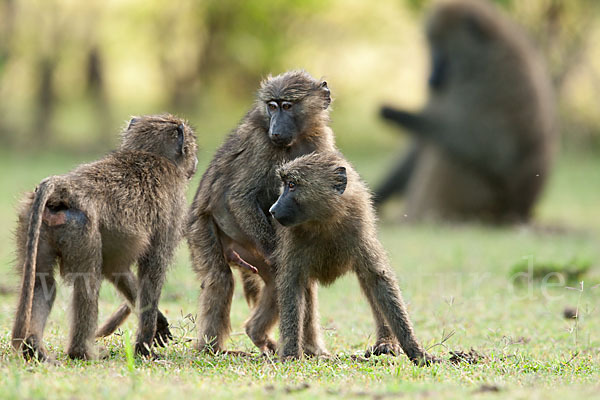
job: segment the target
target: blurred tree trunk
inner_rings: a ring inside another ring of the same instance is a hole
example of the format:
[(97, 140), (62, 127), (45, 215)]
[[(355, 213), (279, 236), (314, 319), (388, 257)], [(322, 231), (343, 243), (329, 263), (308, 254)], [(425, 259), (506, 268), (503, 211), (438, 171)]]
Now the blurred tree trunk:
[(3, 0), (0, 9), (0, 16), (1, 20), (0, 25), (0, 76), (10, 56), (10, 42), (14, 31), (15, 9), (15, 4), (14, 0)]
[(97, 120), (98, 136), (101, 146), (108, 148), (112, 146), (110, 133), (111, 127), (111, 112), (110, 105), (107, 98), (107, 94), (105, 86), (103, 59), (100, 51), (98, 45), (94, 44), (88, 49), (86, 72), (86, 80), (87, 92), (94, 106), (95, 116)]
[[(560, 0), (550, 0), (543, 11), (541, 28), (538, 34), (542, 49), (550, 63), (552, 78), (557, 92), (561, 92), (568, 78), (574, 70), (586, 61), (590, 35), (594, 27), (594, 23), (597, 16), (595, 4), (589, 1), (584, 0), (583, 3), (589, 3), (589, 7), (584, 7), (585, 12), (581, 9), (568, 9), (569, 5)], [(576, 16), (576, 23), (569, 22), (569, 17), (573, 18), (569, 11)]]
[[(15, 0), (5, 0), (1, 2), (0, 11), (0, 84), (4, 78), (4, 72), (11, 55), (11, 42), (14, 30), (15, 10)], [(5, 123), (4, 119), (0, 119), (0, 141), (4, 144), (9, 144), (13, 142), (12, 138), (9, 134), (9, 130)], [(2, 105), (0, 102), (0, 109), (2, 109)], [(0, 101), (4, 101), (3, 97)]]
[(583, 144), (587, 147), (596, 146), (600, 143), (599, 127), (599, 120), (573, 109), (569, 92), (570, 80), (583, 70), (589, 75), (590, 83), (594, 84), (598, 79), (598, 71), (593, 66), (592, 61), (589, 56), (589, 50), (593, 44), (593, 33), (597, 25), (600, 9), (598, 0), (581, 0), (577, 2), (567, 2), (559, 0), (548, 0), (542, 9), (537, 38), (548, 64), (553, 82), (560, 110), (561, 129), (571, 142)]
[(56, 97), (53, 85), (53, 78), (56, 62), (51, 57), (45, 56), (40, 59), (38, 63), (38, 74), (39, 80), (35, 96), (36, 108), (35, 122), (33, 135), (38, 144), (46, 144), (50, 142), (52, 138), (52, 133), (51, 122), (55, 107)]

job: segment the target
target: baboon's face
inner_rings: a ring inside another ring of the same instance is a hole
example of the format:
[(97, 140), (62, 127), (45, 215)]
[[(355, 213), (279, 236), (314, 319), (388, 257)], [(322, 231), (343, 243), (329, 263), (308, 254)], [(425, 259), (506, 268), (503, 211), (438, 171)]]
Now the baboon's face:
[(298, 118), (300, 114), (298, 111), (301, 105), (290, 101), (278, 99), (276, 100), (270, 100), (266, 105), (267, 113), (269, 120), (269, 127), (268, 134), (271, 141), (276, 145), (282, 147), (290, 146), (298, 135), (299, 129), (301, 122)]
[(276, 147), (287, 147), (292, 146), (305, 129), (309, 128), (313, 120), (319, 120), (320, 114), (326, 111), (331, 101), (330, 92), (326, 81), (319, 82), (303, 71), (293, 71), (278, 76), (269, 78), (263, 83), (259, 92), (259, 108), (264, 112), (265, 124), (269, 139)]
[(193, 130), (185, 121), (170, 115), (158, 116), (151, 116), (135, 117), (131, 119), (126, 130), (123, 134), (123, 141), (121, 147), (124, 150), (145, 151), (160, 155), (167, 158), (181, 168), (188, 179), (192, 177), (196, 171), (198, 162), (196, 154), (197, 150), (196, 137)]
[(302, 195), (301, 191), (303, 191), (302, 186), (298, 187), (297, 183), (291, 180), (283, 182), (283, 191), (279, 198), (269, 211), (273, 217), (282, 225), (287, 227), (296, 225), (307, 221), (310, 217), (306, 206), (310, 206), (307, 201), (300, 202)]
[(269, 210), (272, 216), (283, 226), (290, 227), (314, 220), (325, 220), (336, 211), (338, 197), (344, 193), (347, 184), (346, 169), (342, 166), (323, 165), (318, 163), (292, 163), (282, 167), (279, 171), (282, 182), (282, 192), (275, 204)]

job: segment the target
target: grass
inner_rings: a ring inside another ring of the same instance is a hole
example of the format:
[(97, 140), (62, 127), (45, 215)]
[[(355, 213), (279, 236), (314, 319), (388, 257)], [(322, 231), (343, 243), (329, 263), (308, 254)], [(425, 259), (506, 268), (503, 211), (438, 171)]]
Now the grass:
[[(190, 341), (195, 335), (195, 314), (199, 287), (190, 270), (187, 249), (182, 244), (164, 289), (161, 304), (172, 324), (176, 343), (161, 351), (162, 360), (150, 361), (132, 357), (131, 346), (137, 324), (132, 317), (118, 334), (99, 342), (110, 354), (106, 361), (70, 362), (64, 354), (68, 332), (69, 288), (62, 284), (47, 327), (45, 341), (51, 353), (57, 356), (57, 365), (24, 363), (10, 350), (9, 339), (16, 296), (13, 290), (0, 295), (0, 398), (110, 398), (145, 399), (201, 397), (208, 398), (275, 398), (285, 396), (296, 398), (378, 398), (399, 396), (453, 398), (492, 396), (539, 399), (598, 396), (600, 361), (599, 269), (600, 259), (600, 158), (594, 155), (568, 154), (561, 158), (538, 210), (536, 226), (495, 228), (476, 225), (404, 225), (399, 202), (386, 207), (380, 227), (380, 238), (388, 251), (409, 307), (418, 337), (437, 356), (448, 359), (451, 351), (475, 349), (486, 358), (475, 365), (445, 363), (426, 368), (413, 367), (405, 357), (379, 357), (368, 360), (357, 358), (374, 339), (373, 325), (368, 307), (353, 276), (344, 277), (330, 287), (320, 289), (320, 307), (327, 346), (336, 357), (329, 359), (309, 359), (285, 363), (254, 353), (254, 357), (212, 356), (196, 354)], [(32, 188), (45, 175), (65, 172), (78, 163), (95, 156), (25, 155), (0, 151), (0, 218), (5, 222), (0, 231), (0, 286), (11, 289), (19, 283), (12, 271), (13, 247), (10, 233), (14, 225), (14, 207), (21, 193)], [(557, 275), (522, 281), (527, 268), (514, 271), (515, 265), (539, 265), (569, 268), (574, 260), (589, 267), (582, 284), (562, 282)], [(348, 156), (367, 180), (372, 183), (395, 155), (389, 146), (376, 158), (369, 152), (361, 153), (348, 146)], [(228, 345), (231, 349), (255, 351), (243, 331), (243, 320), (250, 314), (240, 290), (236, 290), (232, 315), (233, 334)], [(122, 301), (111, 286), (104, 285), (101, 295), (101, 320)], [(576, 307), (580, 318), (568, 320), (563, 317), (564, 307)], [(204, 163), (210, 156), (210, 150), (205, 150)]]

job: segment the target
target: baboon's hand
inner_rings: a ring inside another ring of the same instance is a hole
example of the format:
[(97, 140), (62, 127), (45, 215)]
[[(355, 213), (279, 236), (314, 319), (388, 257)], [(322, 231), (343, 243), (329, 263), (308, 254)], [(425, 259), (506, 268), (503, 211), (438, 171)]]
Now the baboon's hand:
[(160, 355), (151, 350), (150, 346), (148, 344), (139, 342), (135, 344), (135, 354), (147, 359), (154, 360), (160, 359)]
[(377, 356), (382, 355), (386, 355), (397, 356), (403, 353), (403, 352), (399, 344), (394, 342), (383, 342), (381, 343), (377, 343), (373, 346), (368, 348), (365, 353), (365, 357)]
[(159, 311), (157, 315), (157, 326), (154, 341), (158, 346), (162, 347), (166, 347), (166, 344), (171, 340), (173, 340), (173, 336), (170, 330), (168, 321), (164, 315)]
[(416, 134), (418, 133), (423, 134), (427, 133), (423, 129), (425, 122), (421, 116), (413, 113), (397, 109), (387, 106), (382, 106), (380, 110), (380, 116), (387, 120), (392, 121), (404, 127), (404, 128), (408, 128), (407, 133)]
[(397, 111), (396, 109), (387, 105), (383, 105), (380, 109), (380, 116), (385, 119), (394, 119), (394, 116)]

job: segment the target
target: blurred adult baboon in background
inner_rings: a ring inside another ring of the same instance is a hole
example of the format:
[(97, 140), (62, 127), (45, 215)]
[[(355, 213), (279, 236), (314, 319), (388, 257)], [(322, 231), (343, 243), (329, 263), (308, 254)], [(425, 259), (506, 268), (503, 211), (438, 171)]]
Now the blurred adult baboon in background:
[(554, 152), (556, 131), (552, 88), (541, 59), (518, 27), (486, 1), (458, 0), (443, 2), (434, 9), (427, 22), (426, 31), (431, 53), (431, 73), (429, 79), (429, 101), (421, 112), (414, 113), (382, 107), (382, 116), (399, 124), (414, 136), (414, 144), (408, 155), (376, 190), (376, 203), (380, 204), (394, 194), (407, 193), (407, 217), (414, 220), (429, 217), (456, 219), (479, 219), (492, 222), (521, 221), (527, 220), (546, 180)]

